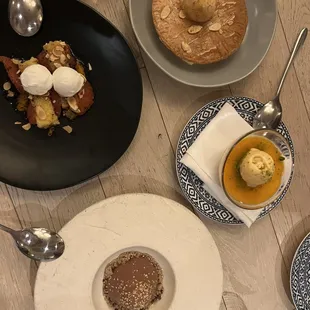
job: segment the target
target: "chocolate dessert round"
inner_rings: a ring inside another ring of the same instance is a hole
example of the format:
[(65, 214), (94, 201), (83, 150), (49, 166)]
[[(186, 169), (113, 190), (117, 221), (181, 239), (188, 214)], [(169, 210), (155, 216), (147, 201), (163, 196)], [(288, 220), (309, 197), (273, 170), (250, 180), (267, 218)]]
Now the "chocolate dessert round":
[(163, 275), (162, 270), (158, 263), (149, 254), (138, 252), (125, 252), (106, 266), (103, 282), (103, 293), (109, 305), (116, 310), (146, 310), (155, 302), (160, 299), (163, 292)]

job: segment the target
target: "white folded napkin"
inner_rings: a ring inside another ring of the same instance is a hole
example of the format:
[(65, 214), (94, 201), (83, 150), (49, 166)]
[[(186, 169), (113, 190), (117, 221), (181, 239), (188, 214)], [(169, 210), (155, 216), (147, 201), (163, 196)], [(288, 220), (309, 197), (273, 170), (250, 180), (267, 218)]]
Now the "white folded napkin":
[(204, 188), (237, 218), (244, 222), (249, 227), (255, 222), (262, 210), (246, 210), (239, 207), (232, 203), (226, 196), (220, 184), (219, 175), (219, 165), (226, 150), (242, 136), (253, 129), (235, 110), (230, 104), (226, 103), (220, 111), (202, 132), (193, 144), (187, 151), (181, 160), (181, 162), (193, 171), (204, 183)]

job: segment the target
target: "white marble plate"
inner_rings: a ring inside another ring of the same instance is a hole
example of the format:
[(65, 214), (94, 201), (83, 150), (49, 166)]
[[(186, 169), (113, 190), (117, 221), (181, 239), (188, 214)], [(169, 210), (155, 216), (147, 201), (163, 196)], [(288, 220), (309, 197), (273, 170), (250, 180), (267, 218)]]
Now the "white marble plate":
[(162, 197), (146, 194), (131, 194), (111, 198), (100, 202), (80, 213), (59, 232), (66, 242), (66, 250), (62, 257), (52, 263), (42, 263), (38, 271), (34, 293), (36, 310), (110, 310), (102, 295), (102, 281), (104, 270), (107, 264), (121, 253), (130, 250), (135, 250), (147, 253), (154, 257), (164, 270), (164, 293), (161, 300), (152, 306), (151, 310), (199, 310), (203, 309), (218, 310), (221, 302), (223, 279), (223, 274), (220, 256), (214, 240), (202, 222), (192, 213), (184, 207), (173, 201)]

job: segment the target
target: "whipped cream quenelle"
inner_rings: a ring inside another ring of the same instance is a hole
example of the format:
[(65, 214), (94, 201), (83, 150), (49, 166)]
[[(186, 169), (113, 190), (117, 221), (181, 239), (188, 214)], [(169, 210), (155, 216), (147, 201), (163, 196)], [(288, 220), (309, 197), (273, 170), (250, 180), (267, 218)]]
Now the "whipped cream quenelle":
[(275, 164), (273, 158), (267, 153), (263, 151), (259, 150), (255, 148), (252, 148), (243, 159), (240, 166), (240, 172), (242, 179), (246, 182), (248, 186), (253, 188), (266, 183), (272, 178), (275, 171)]
[(71, 68), (67, 67), (61, 67), (57, 69), (56, 69), (53, 74), (53, 85), (56, 92), (62, 97), (72, 97), (78, 93), (82, 88), (85, 82), (85, 80), (84, 76), (79, 73), (75, 70)]
[(26, 68), (22, 73), (20, 77), (22, 85), (25, 91), (32, 95), (43, 95), (47, 93), (53, 86), (53, 79), (52, 75), (49, 70), (45, 67), (39, 64), (35, 64)]

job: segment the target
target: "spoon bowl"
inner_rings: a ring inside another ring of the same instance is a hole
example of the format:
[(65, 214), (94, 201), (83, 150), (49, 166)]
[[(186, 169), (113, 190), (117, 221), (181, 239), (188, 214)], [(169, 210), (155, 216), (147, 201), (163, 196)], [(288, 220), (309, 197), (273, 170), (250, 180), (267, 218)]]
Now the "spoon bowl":
[(31, 259), (38, 261), (49, 261), (54, 260), (58, 258), (63, 254), (65, 246), (62, 238), (56, 233), (48, 230), (44, 228), (29, 228), (16, 232), (16, 237), (15, 239), (17, 246), (22, 253)]
[(282, 119), (282, 106), (280, 102), (279, 97), (277, 97), (265, 104), (258, 112), (254, 119), (253, 124), (253, 128), (256, 129), (265, 129), (263, 128), (275, 129), (279, 126)]
[(22, 36), (29, 37), (35, 35), (39, 30), (41, 26), (43, 19), (43, 9), (40, 0), (9, 0), (9, 20), (11, 25), (15, 32)]
[(271, 129), (277, 129), (282, 119), (282, 107), (280, 101), (280, 96), (286, 77), (291, 66), (298, 52), (304, 43), (306, 39), (308, 34), (308, 28), (303, 28), (300, 33), (296, 41), (289, 60), (285, 69), (278, 88), (275, 98), (264, 105), (258, 112), (254, 118), (253, 123), (253, 129), (262, 129), (266, 128)]
[(14, 239), (19, 250), (26, 256), (31, 259), (42, 262), (52, 261), (60, 257), (64, 252), (65, 248), (65, 244), (63, 239), (56, 233), (49, 230), (45, 228), (28, 228), (18, 231), (12, 229), (0, 224), (0, 229), (10, 234)]

